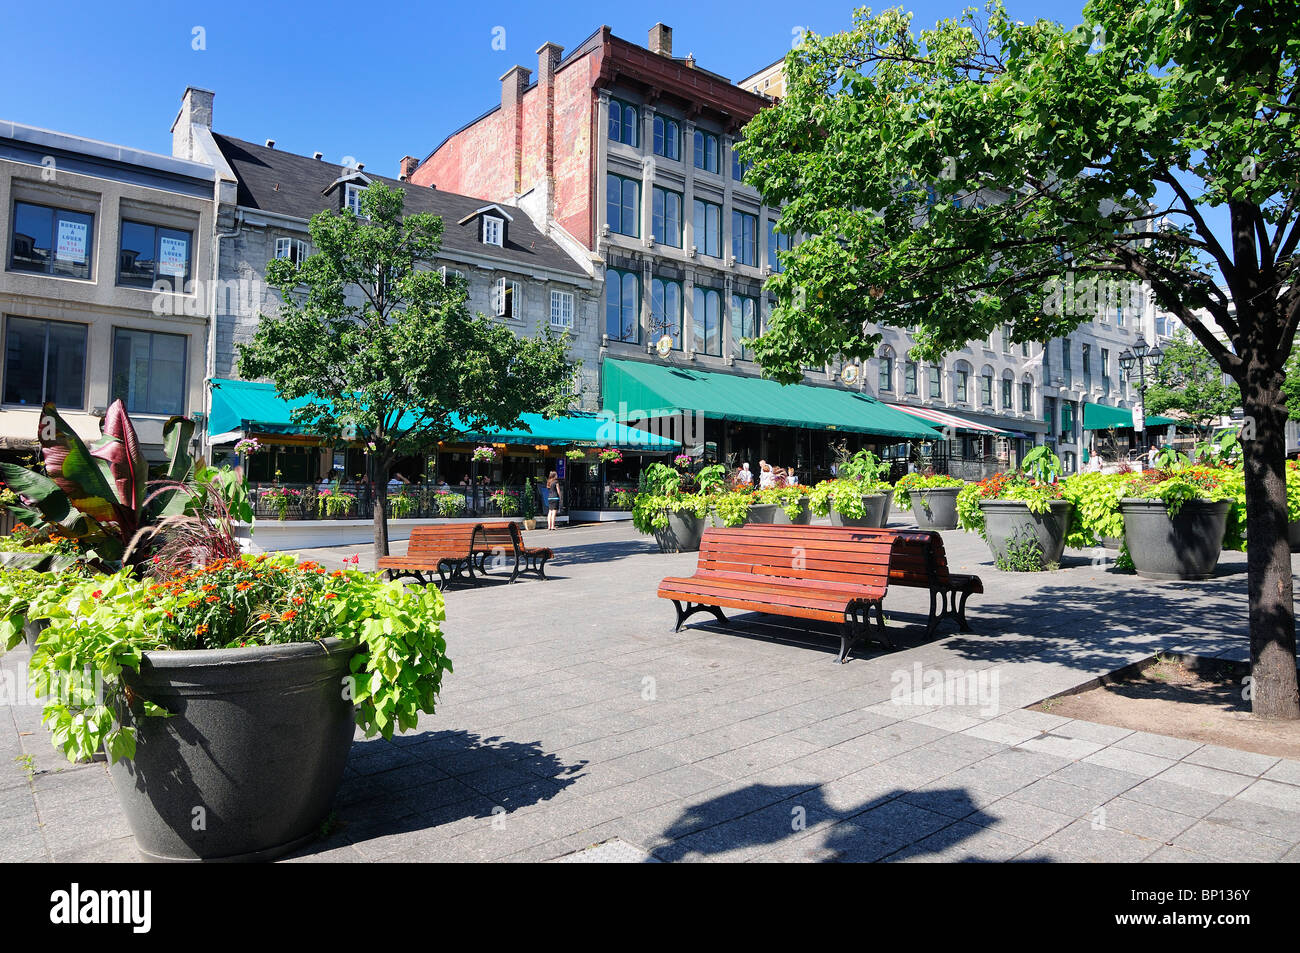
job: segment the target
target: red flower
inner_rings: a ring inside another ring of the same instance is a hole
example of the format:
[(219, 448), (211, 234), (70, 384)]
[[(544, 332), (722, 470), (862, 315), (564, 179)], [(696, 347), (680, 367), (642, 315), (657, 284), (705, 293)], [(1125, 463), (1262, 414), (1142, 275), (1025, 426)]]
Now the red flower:
[(92, 598), (99, 599), (102, 595), (102, 590), (98, 589), (92, 592)]
[(337, 598), (337, 593), (329, 592), (324, 595), (324, 599), (331, 600)]

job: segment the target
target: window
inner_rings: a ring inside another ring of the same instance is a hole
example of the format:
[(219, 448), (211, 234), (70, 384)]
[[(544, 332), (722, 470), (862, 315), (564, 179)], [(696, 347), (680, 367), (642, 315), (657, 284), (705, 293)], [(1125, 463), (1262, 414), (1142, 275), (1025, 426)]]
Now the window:
[(743, 181), (745, 176), (752, 167), (752, 162), (742, 161), (733, 144), (731, 152), (732, 160), (732, 178), (737, 181)]
[(993, 373), (987, 372), (981, 375), (981, 401), (983, 405), (992, 406), (993, 402)]
[(942, 397), (942, 368), (933, 365), (928, 372), (928, 393), (931, 398), (938, 399)]
[(1011, 378), (1003, 378), (1001, 382), (1001, 406), (1003, 410), (1011, 410), (1013, 407), (1013, 382)]
[(717, 258), (721, 258), (721, 206), (697, 198), (694, 202), (694, 240), (696, 248), (700, 253)]
[(681, 331), (682, 323), (683, 293), (681, 283), (673, 280), (658, 278), (653, 278), (651, 284), (651, 336), (654, 343), (665, 335), (671, 337), (673, 350), (682, 350), (682, 338)]
[(1010, 354), (1012, 350), (1012, 330), (1010, 324), (1004, 324), (1002, 334), (1002, 345), (1004, 354)]
[(639, 146), (639, 133), (636, 107), (632, 105), (616, 99), (611, 99), (609, 105), (609, 139), (620, 142), (635, 148)]
[(638, 275), (610, 268), (606, 273), (606, 334), (610, 340), (636, 344), (640, 339), (640, 289)]
[(86, 279), (91, 278), (91, 258), (93, 234), (93, 215), (19, 202), (15, 202), (11, 245), (10, 269), (35, 272), (56, 276)]
[(1069, 338), (1066, 338), (1062, 340), (1062, 357), (1061, 368), (1065, 387), (1073, 387), (1072, 380), (1071, 351)]
[(481, 217), (482, 223), (482, 243), (503, 247), (504, 231), (504, 221), (494, 216), (485, 215)]
[(694, 134), (694, 167), (716, 174), (719, 170), (719, 141), (717, 136), (697, 129)]
[(1022, 342), (1021, 346), (1021, 350), (1022, 356), (1027, 358), (1031, 356), (1030, 353), (1030, 342)]
[(968, 400), (968, 383), (969, 371), (962, 369), (956, 370), (956, 400), (963, 403)]
[(574, 294), (560, 291), (550, 291), (550, 326), (557, 329), (569, 329), (573, 328), (574, 308)]
[(1082, 364), (1083, 386), (1085, 390), (1091, 390), (1091, 364), (1090, 345), (1085, 342), (1082, 346)]
[(738, 263), (751, 266), (757, 266), (758, 262), (757, 233), (757, 216), (739, 211), (733, 211), (732, 235), (733, 243), (732, 253)]
[(345, 189), (344, 204), (345, 208), (351, 211), (356, 217), (362, 217), (361, 195), (362, 191), (362, 187), (355, 184), (346, 184)]
[(308, 247), (306, 242), (289, 238), (276, 238), (274, 259), (286, 259), (296, 264), (303, 262), (308, 256)]
[(655, 186), (652, 193), (653, 210), (652, 217), (653, 238), (657, 241), (670, 246), (680, 248), (682, 244), (682, 197), (679, 193)]
[(894, 358), (892, 353), (885, 352), (879, 355), (878, 362), (878, 391), (883, 392), (893, 392)]
[(611, 174), (607, 175), (607, 222), (612, 232), (638, 238), (640, 234), (640, 181)]
[(190, 277), (192, 237), (190, 232), (123, 220), (121, 228), (119, 271), (119, 283), (151, 289), (158, 278), (170, 279), (174, 285), (182, 287)]
[(509, 319), (520, 320), (523, 316), (523, 302), (522, 287), (520, 283), (503, 277), (496, 280), (493, 286), (492, 297), (492, 305), (497, 316)]
[(167, 415), (182, 415), (185, 407), (186, 336), (116, 328), (114, 332), (113, 366), (111, 398), (124, 400), (128, 412)]
[(756, 298), (740, 295), (733, 295), (731, 310), (731, 353), (733, 357), (743, 360), (750, 360), (751, 352), (744, 346), (743, 341), (757, 336), (758, 310), (758, 302)]
[(1102, 377), (1102, 389), (1104, 395), (1109, 395), (1110, 391), (1109, 364), (1109, 350), (1103, 347), (1100, 352), (1101, 369)]
[(1061, 425), (1060, 440), (1064, 443), (1074, 443), (1074, 403), (1069, 401), (1064, 401), (1061, 405)]
[(720, 315), (721, 295), (718, 290), (704, 288), (697, 285), (694, 291), (693, 342), (693, 351), (708, 355), (721, 356), (721, 328)]
[(915, 362), (908, 361), (905, 365), (904, 374), (904, 382), (905, 386), (904, 391), (906, 395), (917, 395), (918, 391), (917, 376), (917, 366)]
[(654, 119), (654, 150), (655, 154), (671, 159), (680, 160), (681, 140), (679, 122), (660, 115), (656, 115)]
[(49, 400), (61, 408), (84, 409), (84, 386), (87, 330), (85, 325), (12, 317), (7, 319), (4, 394), (4, 403), (38, 406)]
[(777, 252), (787, 251), (791, 248), (790, 236), (776, 230), (776, 220), (768, 219), (768, 263), (772, 273), (782, 273), (783, 267)]
[(1032, 413), (1032, 381), (1027, 378), (1022, 381), (1020, 386), (1021, 392), (1021, 411), (1024, 413)]
[(1125, 314), (1123, 306), (1119, 305), (1116, 310), (1116, 325), (1119, 329), (1125, 327)]

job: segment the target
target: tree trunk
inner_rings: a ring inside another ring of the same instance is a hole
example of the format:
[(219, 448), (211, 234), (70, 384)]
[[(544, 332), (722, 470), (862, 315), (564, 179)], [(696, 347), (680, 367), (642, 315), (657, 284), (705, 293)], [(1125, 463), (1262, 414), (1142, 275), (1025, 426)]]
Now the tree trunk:
[(1253, 713), (1261, 718), (1300, 719), (1300, 695), (1297, 690), (1296, 647), (1291, 558), (1288, 531), (1285, 467), (1285, 414), (1277, 376), (1256, 366), (1249, 369), (1251, 387), (1242, 387), (1246, 422), (1243, 432), (1244, 468), (1247, 515), (1247, 545)]
[(373, 508), (373, 532), (374, 552), (376, 560), (389, 554), (387, 518), (387, 487), (390, 465), (386, 454), (382, 455), (376, 452), (367, 451), (367, 473), (372, 486)]

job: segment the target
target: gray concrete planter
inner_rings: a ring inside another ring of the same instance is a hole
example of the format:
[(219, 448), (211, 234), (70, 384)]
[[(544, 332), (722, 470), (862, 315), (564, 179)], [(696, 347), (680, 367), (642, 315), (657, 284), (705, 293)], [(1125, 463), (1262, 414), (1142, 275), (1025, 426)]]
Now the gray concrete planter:
[(1119, 502), (1125, 525), (1125, 540), (1136, 571), (1144, 577), (1169, 580), (1202, 580), (1212, 577), (1221, 552), (1231, 501), (1186, 500), (1172, 518), (1164, 501), (1127, 498)]
[(911, 508), (918, 527), (923, 530), (934, 531), (955, 529), (959, 523), (956, 508), (956, 498), (962, 487), (937, 487), (935, 488), (910, 490)]
[(26, 621), (23, 627), (24, 640), (29, 648), (29, 649), (34, 650), (40, 634), (47, 628), (49, 624), (48, 620), (42, 619)]
[(276, 858), (314, 837), (328, 816), (351, 747), (355, 728), (353, 705), (342, 689), (357, 642), (330, 638), (317, 642), (235, 649), (145, 652), (139, 673), (124, 671), (122, 680), (133, 694), (159, 704), (174, 715), (167, 718), (138, 716), (128, 709), (118, 711), (124, 726), (134, 726), (138, 733), (135, 759), (109, 767), (119, 798), (142, 855), (156, 861), (249, 861)]
[(689, 511), (677, 512), (668, 511), (668, 526), (654, 533), (662, 552), (669, 553), (698, 551), (706, 522), (706, 517), (698, 517)]
[(1012, 547), (1036, 544), (1041, 553), (1040, 564), (1044, 570), (1051, 564), (1059, 565), (1063, 552), (1074, 505), (1066, 501), (1050, 502), (1048, 512), (1040, 514), (1031, 512), (1026, 503), (1020, 501), (990, 500), (979, 503), (985, 522), (985, 537), (996, 562), (1008, 558)]
[(835, 509), (833, 499), (830, 511), (830, 521), (832, 526), (839, 526), (873, 528), (880, 528), (884, 526), (887, 500), (886, 494), (882, 493), (863, 495), (862, 499), (865, 510), (864, 516), (859, 518), (845, 517)]
[(893, 487), (884, 491), (885, 500), (881, 525), (883, 527), (888, 525), (892, 514), (892, 509), (894, 494)]
[(1288, 529), (1291, 553), (1300, 552), (1300, 520), (1288, 523)]
[(804, 498), (800, 502), (800, 508), (799, 513), (795, 519), (791, 520), (784, 507), (778, 504), (754, 504), (750, 509), (747, 521), (751, 523), (758, 523), (784, 525), (807, 525), (811, 522), (812, 516), (808, 499)]

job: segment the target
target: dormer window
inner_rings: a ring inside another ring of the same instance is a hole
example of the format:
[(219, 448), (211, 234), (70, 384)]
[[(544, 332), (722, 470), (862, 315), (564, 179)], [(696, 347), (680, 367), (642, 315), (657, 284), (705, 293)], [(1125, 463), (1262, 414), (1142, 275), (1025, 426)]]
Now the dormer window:
[(482, 243), (492, 245), (503, 246), (504, 230), (504, 221), (496, 216), (484, 215), (482, 219)]
[(344, 206), (353, 213), (356, 217), (362, 217), (361, 199), (362, 187), (354, 184), (346, 184), (345, 191)]

